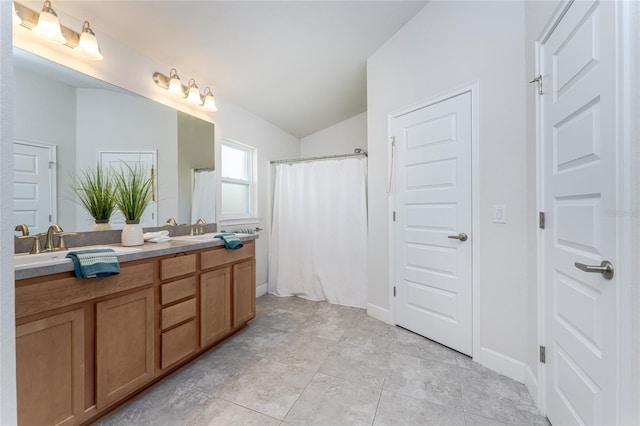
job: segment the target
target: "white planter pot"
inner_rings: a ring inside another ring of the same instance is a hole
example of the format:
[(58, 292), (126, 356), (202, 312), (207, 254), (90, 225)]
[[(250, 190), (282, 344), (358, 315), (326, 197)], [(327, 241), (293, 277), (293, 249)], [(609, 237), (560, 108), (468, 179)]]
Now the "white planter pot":
[(104, 221), (105, 220), (96, 220), (95, 223), (95, 227), (94, 225), (93, 231), (103, 231), (110, 230), (112, 229), (110, 225), (108, 220)]
[(121, 239), (122, 246), (138, 246), (144, 244), (143, 231), (142, 227), (139, 223), (139, 221), (126, 221), (126, 224), (122, 230)]

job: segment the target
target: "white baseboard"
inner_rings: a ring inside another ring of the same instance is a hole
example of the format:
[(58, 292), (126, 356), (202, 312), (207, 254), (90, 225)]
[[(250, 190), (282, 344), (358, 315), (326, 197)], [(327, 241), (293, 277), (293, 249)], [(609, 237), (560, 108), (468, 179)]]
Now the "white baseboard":
[(391, 317), (391, 313), (389, 309), (379, 307), (379, 306), (369, 303), (367, 305), (367, 314), (372, 317), (382, 321), (389, 324), (393, 324)]
[(482, 365), (498, 373), (508, 377), (521, 383), (525, 383), (526, 372), (527, 366), (522, 362), (495, 351), (487, 348), (481, 348), (481, 353), (479, 359), (475, 359)]
[(265, 283), (256, 287), (256, 298), (257, 298), (266, 294), (267, 294), (268, 287), (268, 283)]
[(524, 383), (526, 387), (533, 399), (537, 406), (540, 407), (538, 399), (539, 394), (538, 393), (538, 386), (537, 377), (528, 365), (525, 365), (525, 374)]

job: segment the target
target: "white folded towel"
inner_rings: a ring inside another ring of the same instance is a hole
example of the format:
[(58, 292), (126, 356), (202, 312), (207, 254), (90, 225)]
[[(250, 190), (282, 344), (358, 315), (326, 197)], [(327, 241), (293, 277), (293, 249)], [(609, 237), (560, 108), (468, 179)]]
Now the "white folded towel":
[(168, 236), (170, 231), (164, 230), (161, 231), (153, 232), (147, 232), (143, 234), (143, 236), (144, 240), (148, 242), (159, 243), (167, 242), (171, 240), (172, 239)]

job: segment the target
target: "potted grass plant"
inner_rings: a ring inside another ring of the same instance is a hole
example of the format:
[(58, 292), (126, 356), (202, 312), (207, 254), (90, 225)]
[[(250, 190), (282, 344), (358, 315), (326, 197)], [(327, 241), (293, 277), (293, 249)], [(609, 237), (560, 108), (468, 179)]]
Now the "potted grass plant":
[(122, 232), (122, 246), (135, 246), (144, 244), (142, 228), (140, 224), (140, 219), (152, 198), (153, 193), (152, 176), (148, 176), (144, 167), (140, 164), (131, 165), (123, 162), (121, 168), (114, 172), (115, 190), (115, 202), (117, 207), (121, 212), (125, 218), (126, 224)]
[(91, 216), (95, 222), (94, 231), (110, 230), (109, 221), (116, 208), (115, 191), (115, 186), (112, 174), (108, 171), (103, 170), (99, 163), (95, 168), (83, 171), (80, 175), (75, 176), (73, 190), (80, 204)]

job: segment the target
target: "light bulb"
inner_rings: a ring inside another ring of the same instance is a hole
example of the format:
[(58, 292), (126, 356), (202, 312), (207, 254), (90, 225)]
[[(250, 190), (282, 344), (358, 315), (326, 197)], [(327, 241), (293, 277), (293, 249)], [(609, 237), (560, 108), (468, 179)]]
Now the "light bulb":
[(202, 104), (202, 99), (197, 85), (196, 84), (194, 79), (190, 79), (189, 81), (188, 90), (187, 101), (192, 102), (190, 103)]
[(73, 49), (88, 59), (97, 60), (102, 60), (103, 58), (95, 34), (90, 27), (88, 21), (85, 21), (82, 28), (82, 31), (79, 38), (79, 44)]
[(207, 110), (214, 112), (218, 110), (216, 106), (215, 100), (213, 95), (209, 87), (205, 87), (205, 92), (203, 96), (204, 101), (203, 103), (203, 107)]
[(33, 32), (52, 42), (63, 44), (67, 42), (67, 41), (62, 34), (60, 24), (55, 11), (51, 8), (51, 4), (49, 0), (45, 0), (42, 10), (39, 15), (37, 25), (33, 28)]
[(18, 16), (15, 7), (15, 3), (12, 2), (13, 13), (12, 14), (13, 21), (13, 25), (19, 25), (22, 23), (22, 19)]
[(184, 96), (183, 88), (179, 77), (177, 73), (177, 71), (175, 68), (170, 70), (170, 77), (168, 89), (169, 93), (177, 95)]

